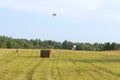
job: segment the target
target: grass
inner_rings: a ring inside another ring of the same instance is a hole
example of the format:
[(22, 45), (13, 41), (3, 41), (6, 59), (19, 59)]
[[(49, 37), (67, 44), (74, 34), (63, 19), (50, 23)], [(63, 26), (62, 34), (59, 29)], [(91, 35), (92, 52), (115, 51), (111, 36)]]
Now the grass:
[(120, 80), (120, 51), (106, 51), (102, 52), (88, 51), (79, 51), (61, 50), (52, 50), (52, 57), (50, 58), (40, 58), (40, 50), (36, 49), (23, 49), (19, 50), (19, 54), (18, 52), (17, 54), (15, 49), (0, 49), (0, 80)]

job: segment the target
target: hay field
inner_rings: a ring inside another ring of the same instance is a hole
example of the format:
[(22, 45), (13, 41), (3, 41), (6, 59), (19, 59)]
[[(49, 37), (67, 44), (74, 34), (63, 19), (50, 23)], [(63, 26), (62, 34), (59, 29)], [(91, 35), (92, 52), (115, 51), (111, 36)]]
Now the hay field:
[(17, 54), (15, 49), (0, 49), (0, 80), (120, 80), (120, 51), (107, 51), (103, 52), (87, 51), (79, 51), (61, 50), (52, 50), (52, 57), (50, 58), (40, 58), (39, 56), (40, 50), (34, 49), (21, 49)]

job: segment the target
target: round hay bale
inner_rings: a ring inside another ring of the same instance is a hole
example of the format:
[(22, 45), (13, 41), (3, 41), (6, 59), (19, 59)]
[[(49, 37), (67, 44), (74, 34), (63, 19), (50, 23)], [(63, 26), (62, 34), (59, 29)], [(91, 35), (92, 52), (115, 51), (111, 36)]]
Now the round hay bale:
[(46, 58), (50, 58), (51, 52), (50, 54), (51, 50), (41, 50), (40, 55), (40, 57)]

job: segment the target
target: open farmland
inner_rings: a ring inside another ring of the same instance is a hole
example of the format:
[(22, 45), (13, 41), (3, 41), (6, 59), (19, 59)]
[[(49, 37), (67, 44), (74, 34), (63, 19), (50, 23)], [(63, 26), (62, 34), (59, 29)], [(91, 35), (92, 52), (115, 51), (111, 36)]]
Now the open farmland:
[(103, 52), (87, 51), (79, 51), (61, 50), (53, 50), (51, 51), (52, 57), (50, 58), (40, 58), (40, 50), (36, 49), (21, 49), (17, 54), (15, 49), (0, 49), (0, 80), (120, 80), (120, 51), (107, 51)]

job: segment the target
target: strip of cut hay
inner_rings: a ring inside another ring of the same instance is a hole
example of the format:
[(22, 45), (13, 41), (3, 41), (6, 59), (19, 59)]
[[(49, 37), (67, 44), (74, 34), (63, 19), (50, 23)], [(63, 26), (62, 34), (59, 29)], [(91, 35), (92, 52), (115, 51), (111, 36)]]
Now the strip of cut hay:
[(41, 55), (40, 53), (41, 57), (46, 58), (50, 58), (51, 54), (51, 50), (41, 50)]

